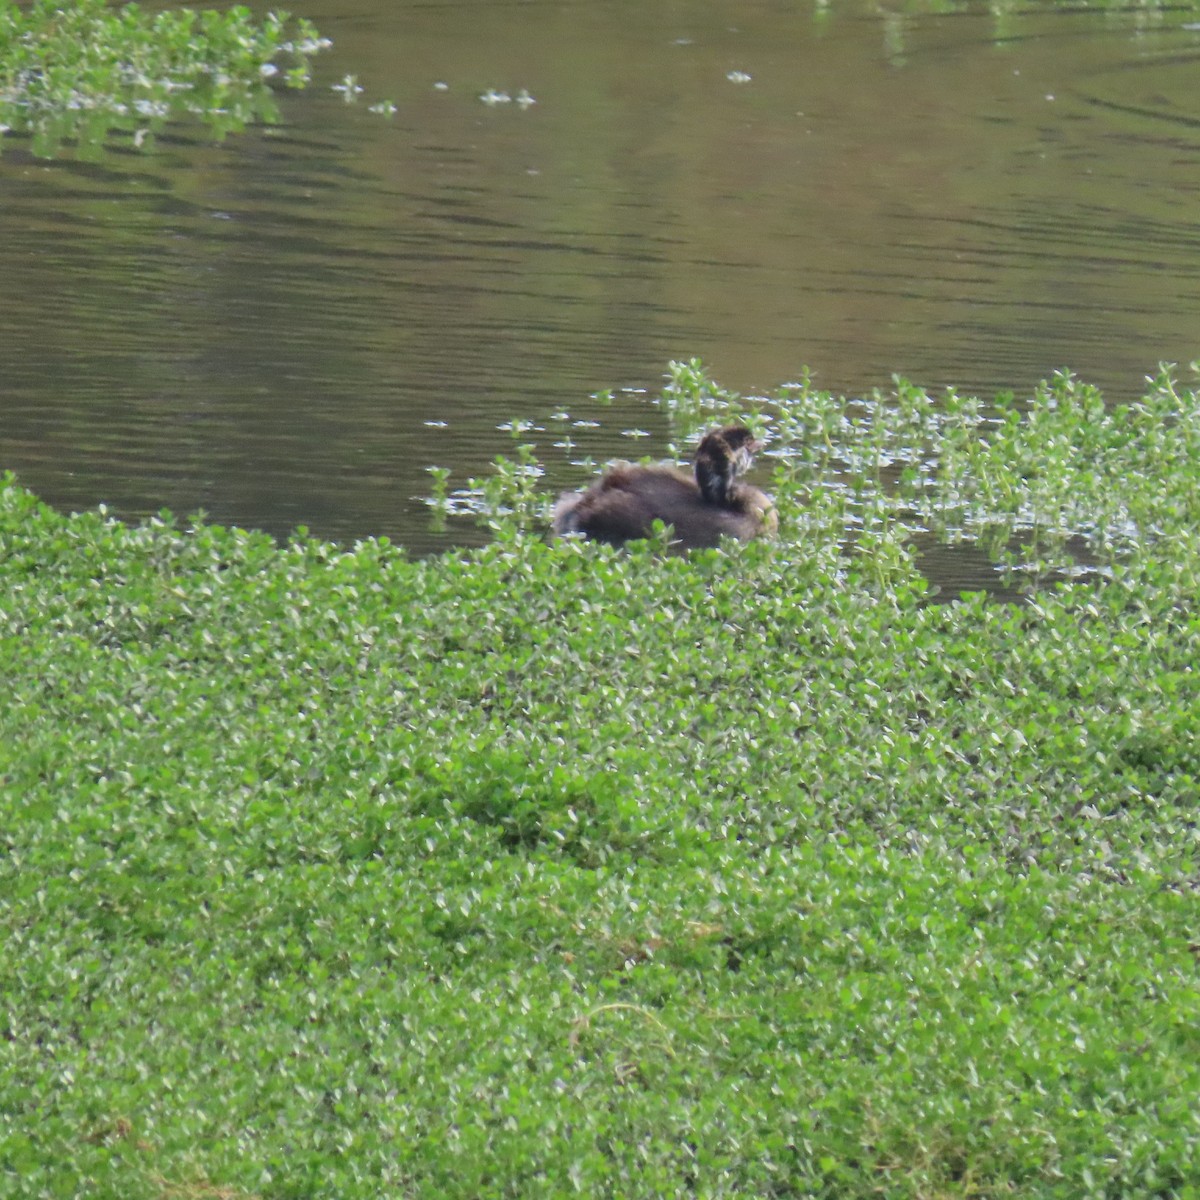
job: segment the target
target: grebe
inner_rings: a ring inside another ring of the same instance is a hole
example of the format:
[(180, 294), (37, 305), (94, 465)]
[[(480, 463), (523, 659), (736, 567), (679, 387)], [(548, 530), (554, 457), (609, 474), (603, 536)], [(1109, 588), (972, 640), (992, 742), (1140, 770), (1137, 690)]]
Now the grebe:
[(660, 520), (672, 529), (672, 546), (685, 549), (717, 546), (724, 535), (743, 541), (776, 531), (777, 517), (770, 499), (761, 490), (738, 481), (738, 475), (748, 470), (760, 445), (746, 427), (732, 426), (710, 432), (699, 442), (694, 461), (694, 478), (670, 466), (617, 466), (584, 492), (563, 493), (554, 507), (553, 518), (554, 534), (581, 533), (590, 539), (616, 545), (651, 536), (653, 521)]

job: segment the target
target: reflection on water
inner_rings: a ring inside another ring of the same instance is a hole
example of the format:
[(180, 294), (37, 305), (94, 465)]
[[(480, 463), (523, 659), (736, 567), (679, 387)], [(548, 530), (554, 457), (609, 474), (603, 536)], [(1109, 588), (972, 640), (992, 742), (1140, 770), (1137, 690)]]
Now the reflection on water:
[[(111, 153), (99, 164), (37, 161), (9, 140), (0, 164), (0, 462), (52, 503), (140, 515), (165, 506), (284, 534), (299, 524), (336, 539), (384, 533), (420, 552), (477, 536), (458, 528), (439, 538), (428, 531), (429, 463), (453, 467), (457, 484), (511, 444), (497, 426), (513, 416), (535, 419), (553, 483), (579, 481), (569, 459), (660, 452), (668, 430), (635, 389), (604, 410), (587, 399), (599, 387), (657, 388), (667, 359), (700, 356), (725, 386), (767, 390), (811, 367), (818, 386), (851, 393), (885, 385), (896, 371), (932, 388), (1024, 392), (1061, 365), (1126, 398), (1159, 361), (1195, 357), (1200, 313), (1198, 33), (1180, 12), (1090, 10), (903, 14), (850, 4), (804, 12), (786, 3), (486, 3), (363, 1), (289, 6), (335, 40), (312, 91), (281, 99), (286, 124), (210, 145), (199, 131), (179, 130), (152, 154)], [(601, 427), (573, 427), (573, 451), (554, 450), (552, 413), (565, 408)], [(350, 71), (367, 90), (355, 105), (331, 89)], [(490, 88), (534, 103), (480, 103)], [(388, 99), (398, 108), (390, 119), (367, 108)], [(636, 427), (654, 435), (632, 443), (619, 433)]]

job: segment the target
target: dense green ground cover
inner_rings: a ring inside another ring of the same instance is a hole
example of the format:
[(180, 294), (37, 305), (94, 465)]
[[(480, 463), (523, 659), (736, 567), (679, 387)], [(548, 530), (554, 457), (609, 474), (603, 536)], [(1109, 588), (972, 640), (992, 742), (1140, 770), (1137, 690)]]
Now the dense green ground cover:
[[(1094, 392), (1061, 378), (1024, 408), (926, 396), (907, 387), (858, 409), (801, 388), (753, 406), (781, 452), (775, 482), (784, 519), (780, 542), (682, 558), (541, 541), (521, 529), (534, 510), (532, 457), (502, 467), (487, 499), (508, 509), (489, 548), (418, 562), (377, 541), (345, 550), (302, 538), (283, 548), (257, 533), (55, 514), (10, 481), (0, 507), (0, 1195), (19, 1197), (476, 1197), (585, 1196), (1193, 1197), (1200, 1194), (1200, 866), (1197, 862), (1200, 402), (1162, 377), (1141, 403), (1107, 413)], [(1070, 533), (1085, 533), (1105, 569), (1013, 604), (977, 595), (932, 604), (908, 545), (917, 526), (1014, 545), (1037, 573)], [(736, 404), (681, 367), (666, 397), (682, 427)]]

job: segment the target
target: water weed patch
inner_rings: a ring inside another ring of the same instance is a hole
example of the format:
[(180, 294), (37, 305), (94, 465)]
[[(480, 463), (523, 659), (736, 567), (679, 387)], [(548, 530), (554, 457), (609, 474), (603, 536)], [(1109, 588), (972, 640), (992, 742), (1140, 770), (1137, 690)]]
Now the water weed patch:
[[(683, 558), (541, 539), (536, 471), (508, 469), (478, 502), (498, 534), (489, 547), (416, 562), (381, 540), (347, 548), (161, 519), (132, 528), (101, 513), (54, 513), (10, 480), (0, 492), (0, 938), (0, 1194), (53, 1197), (996, 1196), (1191, 1197), (1200, 1178), (1197, 803), (1197, 400), (1163, 375), (1141, 404), (1114, 412), (1065, 376), (1023, 405), (938, 404), (907, 385), (856, 407), (801, 387), (758, 402), (724, 395), (692, 367), (678, 367), (664, 400), (683, 430), (735, 410), (773, 436), (781, 538)], [(1026, 599), (930, 596), (916, 546), (930, 535), (990, 539)], [(1088, 571), (1073, 571), (1075, 540), (1087, 542)]]
[(310, 57), (330, 45), (307, 20), (291, 21), (287, 13), (269, 13), (259, 20), (243, 5), (224, 9), (148, 11), (132, 3), (113, 8), (102, 0), (34, 0), (27, 5), (0, 0), (0, 132), (28, 136), (34, 153), (49, 157), (65, 142), (74, 143), (80, 156), (97, 156), (114, 133), (126, 133), (139, 148), (172, 121), (201, 120), (219, 136), (258, 121), (271, 122), (278, 116), (270, 81), (295, 89), (308, 83)]

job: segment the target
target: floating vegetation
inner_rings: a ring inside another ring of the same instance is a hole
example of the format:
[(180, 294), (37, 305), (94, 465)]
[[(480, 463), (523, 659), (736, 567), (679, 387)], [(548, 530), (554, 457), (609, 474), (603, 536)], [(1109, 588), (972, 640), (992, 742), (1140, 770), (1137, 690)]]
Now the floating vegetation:
[(358, 83), (357, 76), (348, 73), (340, 82), (331, 86), (331, 90), (340, 93), (346, 103), (353, 103), (366, 90)]
[[(774, 396), (744, 397), (720, 388), (696, 360), (671, 363), (667, 384), (654, 404), (666, 413), (674, 435), (669, 451), (681, 460), (690, 457), (693, 436), (714, 424), (749, 423), (768, 440), (763, 458), (773, 464), (771, 485), (782, 512), (794, 514), (796, 537), (810, 538), (819, 526), (844, 546), (879, 536), (912, 546), (918, 541), (977, 542), (991, 554), (1006, 587), (1107, 571), (1104, 564), (1162, 537), (1178, 495), (1144, 487), (1141, 476), (1164, 474), (1187, 487), (1193, 462), (1200, 461), (1200, 406), (1193, 391), (1178, 388), (1169, 368), (1161, 369), (1141, 402), (1109, 409), (1097, 389), (1062, 371), (1021, 400), (1005, 394), (988, 403), (950, 390), (937, 397), (897, 376), (892, 392), (850, 399), (814, 389), (807, 380), (786, 385)], [(455, 515), (475, 517), (494, 528), (496, 514), (490, 506), (505, 489), (495, 481), (475, 481), (453, 493)], [(498, 503), (506, 524), (514, 511), (527, 514), (536, 533), (554, 497), (528, 494), (529, 471), (514, 472), (507, 463), (500, 476), (519, 483), (517, 504)], [(550, 419), (580, 430), (599, 429), (600, 421), (559, 410)], [(517, 438), (539, 429), (527, 420), (499, 425)], [(535, 443), (522, 446), (526, 468), (537, 464)], [(616, 431), (623, 437), (642, 438), (647, 432), (636, 428)], [(559, 439), (551, 448), (565, 452), (575, 443)]]
[(103, 0), (36, 0), (28, 7), (0, 0), (0, 121), (10, 135), (25, 135), (37, 155), (52, 156), (65, 142), (77, 145), (79, 154), (95, 153), (116, 134), (126, 134), (134, 145), (143, 146), (170, 121), (201, 120), (219, 137), (255, 122), (272, 122), (279, 118), (273, 87), (301, 88), (310, 80), (310, 58), (330, 45), (306, 19), (293, 20), (285, 13), (269, 13), (260, 19), (240, 5), (223, 11), (182, 9), (150, 13), (134, 3), (111, 9)]
[(515, 103), (522, 111), (538, 103), (525, 88), (520, 89), (515, 96), (504, 90), (489, 88), (478, 96), (480, 102), (490, 107), (495, 107)]

